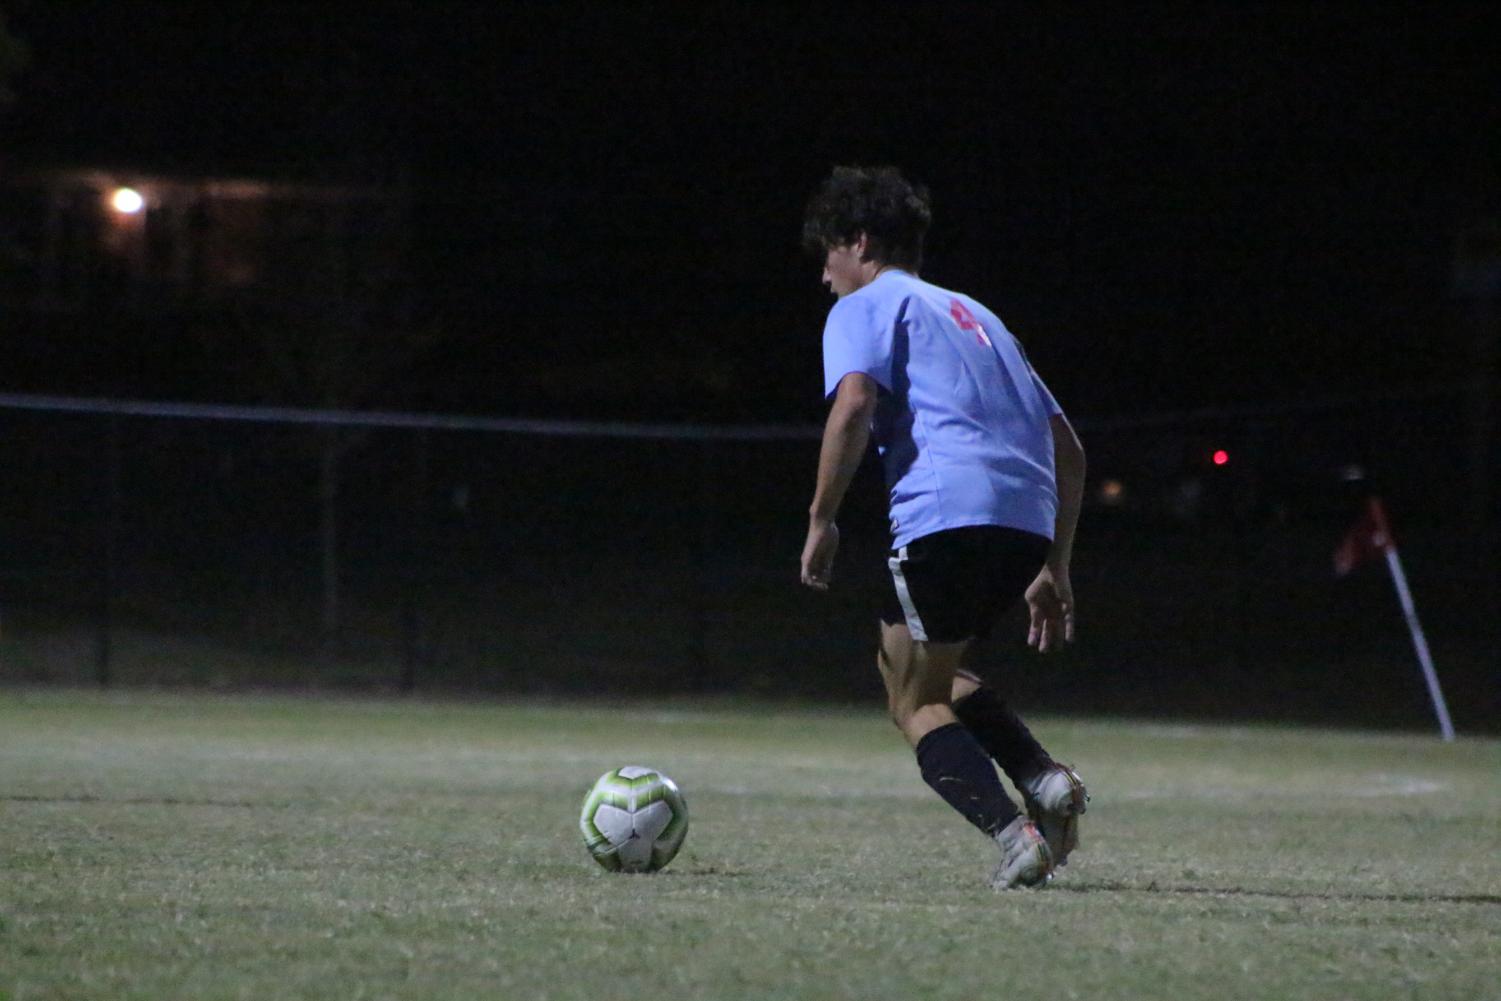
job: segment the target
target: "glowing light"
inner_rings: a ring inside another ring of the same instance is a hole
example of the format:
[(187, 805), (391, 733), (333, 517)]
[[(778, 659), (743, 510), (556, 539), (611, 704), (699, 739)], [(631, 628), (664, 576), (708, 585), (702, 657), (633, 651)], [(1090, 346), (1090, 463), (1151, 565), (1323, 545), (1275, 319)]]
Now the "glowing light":
[(1112, 478), (1101, 482), (1098, 493), (1100, 502), (1109, 506), (1119, 505), (1124, 499), (1125, 486), (1120, 480)]
[(144, 200), (140, 193), (134, 189), (127, 187), (122, 187), (115, 190), (112, 195), (110, 201), (111, 206), (118, 212), (128, 215), (133, 215), (140, 212), (144, 206)]
[(1229, 453), (1225, 450), (1221, 449), (1214, 452), (1212, 456), (1212, 462), (1217, 466), (1225, 466), (1229, 461)]

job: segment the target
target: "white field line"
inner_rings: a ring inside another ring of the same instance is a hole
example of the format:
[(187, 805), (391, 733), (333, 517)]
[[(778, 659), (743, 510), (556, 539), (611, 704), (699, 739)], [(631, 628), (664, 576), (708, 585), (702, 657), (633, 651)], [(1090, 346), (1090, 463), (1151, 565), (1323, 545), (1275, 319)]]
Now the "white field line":
[(1285, 786), (1233, 787), (1219, 785), (1191, 786), (1175, 785), (1122, 790), (1109, 795), (1110, 800), (1121, 802), (1165, 800), (1196, 800), (1226, 802), (1237, 802), (1268, 798), (1359, 799), (1429, 795), (1449, 790), (1449, 783), (1419, 777), (1377, 773), (1342, 780), (1339, 788), (1332, 793), (1328, 787), (1310, 788), (1305, 790), (1289, 789)]
[(1394, 776), (1385, 776), (1391, 783), (1389, 789), (1383, 790), (1377, 787), (1347, 791), (1344, 796), (1359, 798), (1371, 798), (1390, 795), (1405, 796), (1425, 795), (1445, 791), (1449, 788), (1448, 783), (1410, 777)]

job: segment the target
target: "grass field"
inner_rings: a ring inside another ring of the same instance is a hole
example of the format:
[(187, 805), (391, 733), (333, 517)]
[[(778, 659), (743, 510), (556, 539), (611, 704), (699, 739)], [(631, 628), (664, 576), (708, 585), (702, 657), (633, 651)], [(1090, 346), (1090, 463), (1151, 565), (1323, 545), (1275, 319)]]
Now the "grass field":
[[(807, 999), (1042, 998), (1501, 999), (1501, 742), (1354, 733), (1042, 719), (1035, 728), (1057, 754), (1078, 764), (1093, 792), (1081, 851), (1050, 889), (996, 894), (985, 887), (993, 849), (926, 790), (900, 740), (878, 712), (679, 704), (627, 707), (0, 690), (0, 999), (56, 998)], [(610, 767), (631, 762), (663, 768), (683, 786), (693, 820), (683, 854), (658, 876), (611, 876), (587, 858), (577, 832), (577, 807), (591, 781)]]

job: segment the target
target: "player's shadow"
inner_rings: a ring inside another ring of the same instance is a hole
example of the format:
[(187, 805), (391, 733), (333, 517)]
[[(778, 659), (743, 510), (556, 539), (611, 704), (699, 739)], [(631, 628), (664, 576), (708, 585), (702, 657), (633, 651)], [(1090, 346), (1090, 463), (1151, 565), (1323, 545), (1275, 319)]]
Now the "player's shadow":
[(1240, 888), (1216, 888), (1196, 886), (1160, 886), (1154, 882), (1144, 885), (1139, 885), (1115, 882), (1073, 884), (1065, 883), (1050, 885), (1049, 890), (1081, 893), (1106, 892), (1185, 895), (1190, 896), (1226, 896), (1257, 897), (1304, 901), (1330, 901), (1416, 903), (1447, 903), (1501, 906), (1501, 895), (1486, 894), (1369, 894), (1343, 892), (1318, 892), (1263, 890)]

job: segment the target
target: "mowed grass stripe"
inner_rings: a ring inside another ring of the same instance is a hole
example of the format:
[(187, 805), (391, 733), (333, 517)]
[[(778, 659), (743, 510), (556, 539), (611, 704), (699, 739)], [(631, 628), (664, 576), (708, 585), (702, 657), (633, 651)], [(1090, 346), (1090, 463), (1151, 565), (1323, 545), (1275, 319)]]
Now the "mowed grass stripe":
[[(18, 998), (459, 997), (968, 998), (1011, 994), (1127, 998), (1501, 998), (1501, 744), (1397, 735), (1040, 719), (1034, 728), (1059, 755), (1077, 763), (1093, 791), (1082, 848), (1053, 889), (997, 896), (983, 887), (990, 847), (932, 796), (879, 709), (686, 705), (625, 707), (14, 691), (0, 693), (0, 996)], [(692, 805), (693, 823), (681, 855), (657, 876), (613, 876), (589, 859), (579, 832), (579, 805), (598, 775), (629, 763), (671, 774)]]

